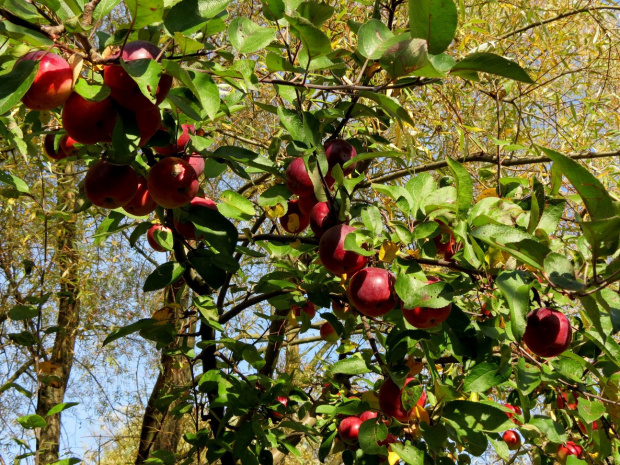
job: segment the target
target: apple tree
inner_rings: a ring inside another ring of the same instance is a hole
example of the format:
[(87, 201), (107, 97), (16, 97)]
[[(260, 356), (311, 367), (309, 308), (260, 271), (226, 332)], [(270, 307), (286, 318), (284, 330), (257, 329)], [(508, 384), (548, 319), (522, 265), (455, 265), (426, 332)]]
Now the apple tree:
[[(618, 99), (616, 7), (590, 2), (580, 9), (558, 2), (468, 4), (451, 0), (330, 1), (272, 0), (237, 2), (226, 0), (0, 0), (0, 150), (1, 215), (9, 227), (1, 249), (0, 343), (10, 354), (26, 353), (28, 361), (4, 378), (0, 394), (25, 401), (27, 412), (13, 420), (26, 432), (16, 462), (65, 464), (82, 461), (61, 450), (62, 412), (76, 406), (67, 390), (84, 316), (106, 306), (102, 289), (119, 285), (107, 267), (100, 282), (87, 279), (83, 259), (91, 254), (148, 268), (145, 278), (127, 277), (134, 287), (114, 294), (129, 302), (137, 292), (147, 315), (128, 314), (91, 349), (95, 353), (139, 336), (159, 359), (159, 372), (141, 415), (132, 463), (278, 464), (302, 459), (309, 463), (465, 464), (493, 457), (512, 463), (620, 463), (620, 294), (620, 200), (618, 196)], [(14, 246), (20, 227), (33, 242)]]

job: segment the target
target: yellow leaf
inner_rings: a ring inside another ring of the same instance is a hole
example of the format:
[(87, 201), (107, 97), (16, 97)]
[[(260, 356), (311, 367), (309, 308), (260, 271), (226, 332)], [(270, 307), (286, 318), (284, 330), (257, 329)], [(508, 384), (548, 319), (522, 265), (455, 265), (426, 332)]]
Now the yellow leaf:
[(60, 368), (59, 365), (53, 363), (49, 361), (46, 361), (39, 363), (39, 373), (42, 375), (49, 375), (53, 374)]
[(413, 258), (420, 258), (420, 249), (412, 250), (407, 249), (406, 252), (409, 255)]
[(388, 454), (388, 461), (389, 465), (394, 465), (398, 463), (400, 459), (399, 455), (395, 452), (393, 451), (389, 451)]
[(301, 245), (301, 243), (299, 239), (298, 239), (295, 241), (290, 243), (290, 246), (295, 249), (299, 249), (299, 248)]
[(395, 258), (399, 250), (399, 246), (391, 241), (385, 240), (382, 245), (379, 252), (379, 260), (387, 263), (391, 263)]
[(430, 419), (427, 410), (420, 406), (416, 404), (409, 414), (409, 418), (413, 420), (417, 420), (419, 422), (423, 422), (427, 424), (430, 424)]
[(173, 309), (169, 307), (163, 307), (153, 313), (152, 318), (158, 322), (154, 324), (161, 324), (165, 323), (165, 322), (173, 319)]
[(284, 206), (280, 204), (277, 204), (277, 205), (273, 207), (268, 207), (270, 206), (265, 207), (266, 216), (271, 219), (273, 219), (281, 217), (285, 214), (284, 210)]
[(496, 188), (486, 188), (488, 189), (483, 190), (478, 196), (476, 201), (478, 202), (482, 200), (483, 199), (491, 197), (497, 197), (497, 192)]
[(361, 396), (361, 400), (366, 402), (369, 404), (370, 408), (376, 410), (380, 410), (379, 399), (376, 393), (372, 391), (365, 391)]

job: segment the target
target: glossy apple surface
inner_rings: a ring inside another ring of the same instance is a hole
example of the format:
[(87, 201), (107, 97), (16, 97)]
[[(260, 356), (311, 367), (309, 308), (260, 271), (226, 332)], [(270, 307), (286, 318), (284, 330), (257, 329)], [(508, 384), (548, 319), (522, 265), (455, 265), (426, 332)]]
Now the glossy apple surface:
[(521, 439), (518, 433), (512, 430), (510, 430), (503, 433), (502, 438), (507, 445), (510, 450), (518, 450), (521, 444)]
[(350, 445), (356, 444), (358, 442), (359, 434), (359, 430), (362, 423), (363, 423), (361, 419), (355, 416), (350, 416), (343, 419), (340, 423), (338, 427), (338, 432), (341, 439), (346, 443)]
[(348, 225), (341, 224), (333, 227), (326, 231), (322, 236), (319, 243), (319, 256), (322, 263), (327, 270), (337, 275), (342, 275), (344, 274), (351, 275), (365, 266), (368, 258), (352, 251), (348, 251), (344, 249), (344, 244), (347, 234), (353, 232), (357, 229)]
[(123, 209), (129, 213), (136, 216), (144, 216), (149, 214), (155, 210), (157, 206), (156, 202), (152, 198), (149, 193), (147, 185), (147, 181), (143, 176), (138, 176), (138, 185), (137, 190), (134, 196), (127, 204), (123, 206)]
[(309, 218), (310, 227), (314, 234), (319, 238), (329, 229), (337, 225), (338, 223), (338, 214), (332, 210), (328, 202), (318, 202), (311, 210)]
[[(166, 146), (162, 147), (154, 147), (155, 151), (162, 155), (177, 155), (185, 152), (185, 150), (191, 138), (191, 134), (195, 134), (195, 128), (193, 124), (181, 124), (181, 134), (177, 137), (173, 137), (173, 142)], [(166, 130), (163, 127), (159, 129)]]
[(152, 197), (157, 204), (165, 208), (177, 208), (187, 204), (196, 196), (199, 187), (198, 178), (193, 168), (185, 161), (177, 157), (166, 157), (155, 164), (150, 170), (148, 181), (148, 189)]
[(532, 352), (541, 357), (551, 357), (559, 355), (567, 349), (571, 342), (572, 338), (572, 329), (569, 319), (561, 312), (547, 307), (543, 307), (532, 311), (527, 316), (526, 325), (526, 329), (523, 337), (523, 341)]
[[(172, 85), (172, 76), (166, 74), (162, 74), (158, 83), (156, 94), (156, 102), (154, 104), (143, 94), (135, 80), (125, 71), (121, 65), (109, 65), (104, 68), (104, 83), (110, 87), (111, 91), (111, 96), (119, 105), (137, 112), (155, 106), (162, 102), (167, 95)], [(135, 41), (126, 43), (120, 56), (124, 62), (128, 62), (140, 59), (157, 59), (160, 54), (160, 49), (155, 45), (146, 41)]]
[(359, 270), (352, 276), (347, 290), (347, 294), (352, 305), (361, 313), (370, 317), (377, 317), (386, 314), (395, 307), (398, 301), (394, 288), (395, 282), (394, 275), (385, 269), (370, 267)]
[[(417, 307), (412, 309), (407, 309), (403, 307), (402, 311), (404, 317), (408, 323), (417, 328), (426, 329), (434, 327), (442, 323), (449, 317), (451, 310), (451, 303), (446, 306), (438, 308)], [(429, 277), (426, 283), (431, 284), (440, 281), (438, 277)]]
[[(349, 143), (342, 139), (334, 139), (324, 143), (324, 149), (330, 170), (336, 165), (343, 165), (357, 155), (356, 149)], [(351, 173), (355, 168), (355, 163), (343, 170), (345, 176)]]
[(141, 147), (145, 145), (154, 134), (158, 131), (161, 126), (161, 113), (158, 107), (152, 106), (136, 112), (135, 113), (136, 122), (140, 136), (139, 146)]
[(363, 421), (365, 421), (379, 417), (378, 416), (378, 412), (372, 411), (366, 411), (362, 413), (357, 416)]
[(293, 160), (288, 166), (285, 172), (287, 181), (286, 184), (291, 192), (301, 197), (305, 196), (306, 197), (314, 195), (314, 189), (312, 181), (309, 175), (302, 157), (300, 157)]
[[(409, 419), (409, 413), (405, 409), (402, 402), (402, 392), (404, 391), (399, 388), (390, 377), (386, 378), (379, 391), (379, 403), (382, 413), (387, 416), (395, 419), (402, 423), (407, 423)], [(405, 386), (414, 380), (414, 378), (408, 378), (405, 383)]]
[(284, 230), (292, 234), (297, 234), (305, 230), (309, 224), (309, 217), (301, 212), (298, 200), (288, 200), (288, 209), (286, 214), (279, 218), (279, 221)]
[(303, 196), (299, 197), (299, 207), (302, 213), (309, 216), (312, 209), (318, 202), (317, 198), (313, 195), (308, 196)]
[(205, 158), (199, 153), (195, 152), (190, 155), (184, 155), (182, 158), (190, 164), (194, 169), (199, 178), (204, 172), (205, 166)]
[(74, 91), (64, 104), (62, 112), (62, 120), (63, 126), (68, 135), (78, 142), (85, 144), (94, 144), (100, 142), (112, 142), (112, 133), (117, 120), (118, 116), (111, 99), (108, 97), (101, 101), (97, 102), (86, 100)]
[[(194, 225), (191, 221), (187, 220), (184, 221), (176, 218), (173, 219), (174, 226), (178, 233), (187, 239), (196, 240), (199, 236), (197, 233)], [(194, 197), (190, 202), (190, 206), (197, 207), (208, 208), (213, 210), (217, 210), (217, 204), (212, 200), (208, 198)]]
[(53, 160), (60, 160), (77, 154), (78, 150), (73, 146), (76, 142), (75, 140), (66, 134), (61, 137), (58, 143), (58, 147), (56, 150), (55, 146), (56, 134), (46, 134), (44, 141), (44, 150), (46, 155)]
[(166, 252), (167, 250), (161, 246), (157, 242), (155, 238), (156, 231), (168, 232), (166, 233), (172, 233), (171, 229), (159, 224), (154, 224), (147, 232), (147, 240), (149, 244), (155, 251), (162, 252)]
[(325, 342), (335, 343), (340, 339), (336, 331), (333, 327), (329, 322), (325, 322), (320, 328), (320, 336)]
[(73, 72), (68, 62), (62, 57), (51, 52), (41, 51), (35, 51), (27, 54), (18, 60), (17, 62), (28, 60), (35, 61), (39, 61), (39, 68), (33, 82), (28, 90), (21, 100), (26, 107), (35, 110), (50, 110), (56, 108), (64, 103), (68, 99), (72, 92), (73, 88)]
[(583, 452), (583, 448), (572, 441), (567, 441), (566, 443), (559, 446), (556, 453), (558, 460), (561, 464), (565, 464), (569, 455), (573, 455), (580, 459)]
[(316, 307), (313, 302), (308, 300), (302, 306), (294, 305), (291, 308), (291, 309), (296, 317), (300, 316), (302, 311), (307, 314), (309, 319), (313, 319), (316, 314)]
[(90, 166), (85, 178), (84, 187), (86, 195), (91, 202), (95, 205), (104, 208), (113, 209), (127, 205), (135, 195), (138, 187), (138, 178), (134, 170), (128, 165), (114, 165), (102, 160), (98, 160)]

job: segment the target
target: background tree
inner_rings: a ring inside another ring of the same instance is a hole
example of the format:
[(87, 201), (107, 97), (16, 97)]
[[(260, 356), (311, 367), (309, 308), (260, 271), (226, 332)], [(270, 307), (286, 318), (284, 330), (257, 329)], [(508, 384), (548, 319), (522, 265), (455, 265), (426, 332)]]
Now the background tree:
[[(619, 298), (617, 165), (617, 6), (597, 2), (474, 3), (427, 0), (360, 2), (181, 0), (5, 1), (0, 4), (1, 61), (0, 106), (2, 209), (0, 341), (6, 366), (2, 380), (4, 431), (16, 441), (7, 450), (35, 463), (75, 463), (74, 443), (63, 444), (63, 429), (89, 416), (100, 440), (83, 460), (111, 463), (313, 463), (318, 460), (331, 463), (444, 463), (499, 459), (514, 462), (614, 463), (618, 460)], [(49, 60), (67, 59), (46, 89), (44, 74)], [(157, 205), (143, 206), (135, 172), (143, 178)], [(328, 219), (309, 209), (321, 200)], [(337, 247), (347, 251), (347, 263), (335, 256)]]

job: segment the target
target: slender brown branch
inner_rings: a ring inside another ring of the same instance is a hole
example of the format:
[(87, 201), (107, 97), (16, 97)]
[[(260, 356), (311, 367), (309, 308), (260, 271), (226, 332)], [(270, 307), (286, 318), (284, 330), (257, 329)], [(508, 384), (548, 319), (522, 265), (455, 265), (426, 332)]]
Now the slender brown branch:
[[(294, 242), (298, 241), (305, 244), (318, 245), (319, 241), (316, 237), (304, 237), (292, 235), (266, 234), (258, 234), (254, 235), (249, 238), (253, 241), (261, 241), (265, 240), (267, 241), (290, 242)], [(240, 235), (239, 240), (243, 240), (248, 239), (245, 235)]]
[(236, 316), (240, 313), (245, 309), (250, 307), (256, 304), (277, 296), (286, 294), (294, 291), (296, 289), (282, 289), (258, 295), (252, 298), (246, 300), (240, 303), (227, 312), (221, 315), (219, 319), (219, 323), (223, 324), (227, 322)]

